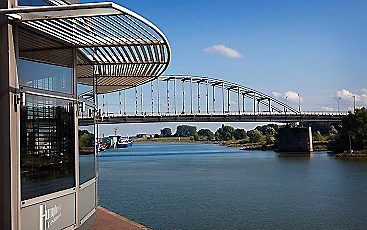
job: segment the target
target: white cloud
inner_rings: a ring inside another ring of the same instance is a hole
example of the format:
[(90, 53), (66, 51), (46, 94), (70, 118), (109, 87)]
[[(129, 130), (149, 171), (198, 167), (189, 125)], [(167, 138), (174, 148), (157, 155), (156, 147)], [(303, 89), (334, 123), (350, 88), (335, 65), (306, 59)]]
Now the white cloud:
[[(272, 92), (273, 96), (277, 98), (285, 100), (289, 102), (293, 102), (295, 103), (299, 101), (299, 97), (298, 93), (292, 91), (288, 91), (284, 93), (274, 92)], [(302, 101), (303, 99), (301, 96), (300, 100)]]
[(226, 57), (235, 59), (239, 59), (243, 57), (241, 53), (234, 49), (226, 46), (222, 44), (215, 44), (217, 45), (213, 45), (204, 49), (205, 52), (210, 53), (215, 53), (220, 54)]
[(277, 98), (279, 98), (283, 95), (281, 93), (277, 92), (272, 92), (273, 96)]
[(303, 97), (299, 98), (299, 94), (295, 92), (291, 91), (286, 91), (288, 92), (284, 93), (284, 98), (291, 102), (298, 102), (300, 99), (302, 102), (302, 98)]
[(357, 103), (358, 103), (361, 105), (367, 105), (367, 89), (365, 88), (363, 88), (360, 94), (351, 92), (350, 90), (344, 89), (337, 91), (334, 97), (335, 98), (339, 98), (343, 101), (347, 102), (348, 103), (353, 103), (355, 97)]
[(324, 111), (334, 111), (334, 109), (330, 107), (323, 106), (322, 108), (321, 106), (321, 110)]

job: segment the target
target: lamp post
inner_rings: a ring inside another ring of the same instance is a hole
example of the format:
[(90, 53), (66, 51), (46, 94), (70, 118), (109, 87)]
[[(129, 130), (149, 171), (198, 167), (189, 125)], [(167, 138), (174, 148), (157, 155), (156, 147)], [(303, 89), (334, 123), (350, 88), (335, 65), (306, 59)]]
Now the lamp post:
[(338, 97), (338, 102), (337, 100), (338, 104), (337, 102), (337, 107), (338, 111), (337, 109), (338, 113), (340, 113), (340, 103), (341, 97)]
[(298, 94), (298, 109), (300, 113), (301, 111), (301, 97), (299, 93)]
[(352, 148), (351, 135), (350, 131), (348, 132), (349, 146), (349, 152), (352, 153), (353, 152)]
[(287, 110), (286, 108), (288, 107), (288, 96), (286, 96), (285, 99), (286, 107), (284, 112), (285, 112), (286, 114)]
[(353, 95), (353, 110), (354, 108), (353, 112), (355, 113), (356, 109), (356, 97), (357, 96)]

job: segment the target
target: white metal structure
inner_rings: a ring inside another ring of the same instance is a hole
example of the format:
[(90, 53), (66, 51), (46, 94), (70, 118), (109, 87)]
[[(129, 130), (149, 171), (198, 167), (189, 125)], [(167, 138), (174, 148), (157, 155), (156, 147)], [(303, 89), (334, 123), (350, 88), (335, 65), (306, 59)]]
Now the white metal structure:
[[(42, 59), (46, 63), (61, 62), (65, 65), (70, 66), (70, 60), (62, 60), (65, 53), (64, 47), (78, 47), (77, 72), (78, 83), (93, 85), (93, 76), (96, 77), (97, 93), (105, 93), (130, 88), (152, 80), (161, 75), (167, 69), (171, 56), (171, 51), (167, 38), (155, 25), (139, 15), (114, 3), (106, 3), (95, 3), (49, 6), (23, 7), (0, 10), (0, 14), (4, 14), (19, 24), (20, 32), (26, 35), (20, 42), (25, 44), (20, 52), (21, 57), (32, 60)], [(60, 44), (51, 44), (37, 38), (37, 34), (50, 36)]]
[[(90, 117), (95, 117), (96, 94), (128, 89), (158, 78), (170, 64), (171, 52), (168, 40), (160, 30), (150, 22), (139, 15), (114, 3), (69, 4), (78, 0), (6, 0), (0, 2), (0, 165), (0, 230), (12, 230), (87, 229), (93, 220), (98, 202), (98, 173), (96, 161), (96, 146), (93, 141), (97, 135), (96, 118), (89, 126), (87, 132), (79, 127), (78, 114), (86, 114)], [(80, 147), (79, 138), (83, 130), (92, 140), (89, 146)], [(91, 90), (88, 103), (78, 98), (82, 91), (79, 87)]]

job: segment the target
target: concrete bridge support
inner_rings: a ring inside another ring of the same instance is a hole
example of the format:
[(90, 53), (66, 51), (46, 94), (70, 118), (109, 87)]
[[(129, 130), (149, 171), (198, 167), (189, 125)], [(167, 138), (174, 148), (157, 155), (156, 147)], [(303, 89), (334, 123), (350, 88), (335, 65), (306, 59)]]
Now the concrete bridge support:
[(294, 128), (287, 127), (279, 129), (278, 133), (277, 144), (277, 150), (279, 153), (283, 153), (284, 155), (295, 156), (299, 155), (310, 154), (313, 150), (312, 138), (312, 134), (311, 127), (300, 127)]

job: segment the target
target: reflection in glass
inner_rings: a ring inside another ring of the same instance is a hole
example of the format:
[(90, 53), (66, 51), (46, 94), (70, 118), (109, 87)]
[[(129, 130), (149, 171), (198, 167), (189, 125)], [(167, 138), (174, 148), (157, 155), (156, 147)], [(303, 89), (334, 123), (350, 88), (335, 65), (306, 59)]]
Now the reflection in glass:
[(18, 63), (18, 67), (20, 83), (23, 86), (44, 90), (69, 94), (73, 94), (73, 69), (68, 67), (52, 65), (24, 60), (20, 59)]
[(95, 176), (95, 144), (94, 125), (90, 125), (90, 126), (79, 127), (79, 133), (78, 131), (79, 139), (79, 164), (80, 184), (82, 184), (94, 178)]
[(26, 104), (21, 106), (21, 197), (23, 201), (32, 198), (73, 187), (75, 186), (75, 150), (74, 111), (73, 102), (66, 100), (31, 95), (26, 94)]

